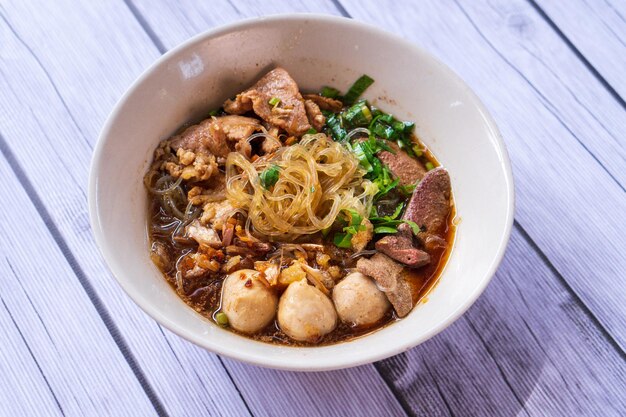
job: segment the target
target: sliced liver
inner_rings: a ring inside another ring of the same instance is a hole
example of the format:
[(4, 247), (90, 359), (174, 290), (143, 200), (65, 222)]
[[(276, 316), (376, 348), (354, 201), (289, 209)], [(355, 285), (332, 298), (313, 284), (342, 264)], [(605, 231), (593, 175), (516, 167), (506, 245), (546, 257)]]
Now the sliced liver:
[(399, 148), (398, 145), (392, 142), (386, 141), (385, 143), (395, 151), (395, 154), (387, 151), (382, 151), (377, 154), (378, 158), (384, 163), (399, 180), (401, 185), (411, 185), (423, 178), (427, 171), (420, 161), (410, 156)]
[(398, 228), (398, 233), (386, 236), (376, 242), (375, 247), (378, 251), (403, 264), (413, 268), (418, 268), (427, 264), (431, 261), (428, 253), (416, 247), (410, 227), (406, 224), (401, 224)]
[(365, 258), (359, 259), (357, 263), (357, 270), (362, 273), (374, 279), (378, 284), (380, 289), (384, 291), (399, 317), (403, 317), (407, 315), (413, 307), (413, 302), (410, 287), (404, 276), (405, 271), (403, 266), (387, 256), (381, 253), (377, 253), (369, 259)]
[(449, 174), (444, 168), (439, 167), (428, 172), (419, 183), (416, 188), (406, 209), (403, 219), (415, 222), (423, 230), (419, 237), (431, 235), (442, 237), (445, 232), (447, 224), (447, 220), (451, 207), (451, 187)]

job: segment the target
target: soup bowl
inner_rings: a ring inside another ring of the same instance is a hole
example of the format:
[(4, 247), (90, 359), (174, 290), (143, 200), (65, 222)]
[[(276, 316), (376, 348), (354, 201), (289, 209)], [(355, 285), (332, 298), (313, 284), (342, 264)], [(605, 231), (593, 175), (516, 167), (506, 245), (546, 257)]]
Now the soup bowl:
[[(139, 306), (159, 323), (184, 338), (213, 352), (253, 364), (280, 369), (313, 371), (343, 368), (380, 360), (416, 346), (444, 329), (465, 312), (487, 286), (504, 254), (513, 221), (514, 193), (510, 164), (499, 132), (492, 118), (476, 96), (458, 76), (427, 52), (397, 36), (349, 19), (316, 15), (284, 15), (242, 21), (200, 34), (162, 56), (137, 79), (117, 104), (103, 127), (93, 158), (90, 175), (89, 204), (93, 231), (106, 263), (122, 287)], [(158, 141), (168, 137), (186, 122), (199, 120), (276, 65), (286, 68), (304, 91), (316, 91), (328, 84), (344, 91), (363, 73), (376, 80), (363, 96), (373, 104), (403, 120), (415, 121), (417, 135), (450, 172), (457, 213), (457, 234), (451, 254), (438, 283), (407, 317), (368, 335), (338, 344), (313, 347), (292, 347), (258, 342), (223, 329), (193, 310), (180, 299), (150, 259), (150, 246), (147, 231), (148, 198), (142, 180)]]

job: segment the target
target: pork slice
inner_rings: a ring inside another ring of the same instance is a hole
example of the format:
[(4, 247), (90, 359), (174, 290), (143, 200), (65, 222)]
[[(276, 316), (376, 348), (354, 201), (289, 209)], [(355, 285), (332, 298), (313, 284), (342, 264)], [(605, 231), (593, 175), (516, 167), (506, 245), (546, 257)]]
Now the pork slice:
[(409, 284), (405, 278), (405, 271), (402, 265), (401, 265), (382, 253), (377, 253), (369, 259), (365, 258), (359, 259), (357, 263), (357, 270), (365, 275), (369, 276), (374, 279), (385, 293), (399, 317), (403, 317), (407, 315), (413, 307), (413, 303), (411, 291)]
[(415, 222), (422, 230), (423, 236), (432, 235), (443, 237), (446, 227), (447, 219), (450, 212), (451, 204), (451, 186), (449, 174), (444, 168), (439, 167), (428, 172), (419, 183), (416, 188), (406, 209), (403, 219)]
[(230, 115), (217, 118), (209, 118), (195, 125), (189, 127), (178, 135), (173, 136), (170, 140), (170, 145), (175, 149), (181, 149), (204, 152), (219, 157), (225, 158), (231, 150), (229, 146), (229, 142), (236, 142), (244, 140), (261, 127), (259, 121), (252, 118)]
[(431, 261), (428, 253), (416, 247), (414, 243), (413, 234), (410, 227), (404, 223), (398, 226), (398, 233), (386, 236), (376, 242), (375, 247), (378, 251), (401, 263), (413, 268), (418, 268), (427, 264)]
[(385, 142), (394, 150), (395, 154), (387, 151), (382, 151), (378, 152), (377, 156), (391, 171), (399, 180), (401, 185), (411, 185), (423, 178), (427, 171), (420, 161), (412, 157), (402, 150), (400, 149), (398, 145), (392, 142)]
[(257, 119), (235, 115), (229, 115), (216, 118), (213, 120), (214, 130), (223, 132), (227, 141), (233, 142), (239, 142), (246, 139), (256, 131), (261, 129), (261, 124)]
[(308, 118), (310, 123), (317, 132), (321, 131), (326, 121), (326, 120), (319, 107), (316, 103), (310, 100), (305, 100), (305, 107)]
[(334, 112), (338, 112), (343, 108), (343, 104), (341, 101), (316, 94), (305, 94), (303, 96), (305, 100), (309, 100), (317, 104), (320, 109), (329, 111)]
[[(242, 114), (248, 111), (252, 110), (264, 120), (284, 130), (291, 135), (300, 136), (311, 128), (307, 116), (303, 98), (296, 83), (286, 70), (280, 67), (271, 71), (264, 76), (251, 88), (237, 95), (234, 100), (227, 100), (223, 107), (226, 112), (232, 114)], [(276, 99), (280, 101), (276, 104), (269, 104), (270, 100)]]
[(222, 243), (216, 231), (203, 225), (196, 219), (186, 227), (185, 231), (187, 236), (195, 240), (198, 244), (212, 247), (217, 248), (221, 247)]

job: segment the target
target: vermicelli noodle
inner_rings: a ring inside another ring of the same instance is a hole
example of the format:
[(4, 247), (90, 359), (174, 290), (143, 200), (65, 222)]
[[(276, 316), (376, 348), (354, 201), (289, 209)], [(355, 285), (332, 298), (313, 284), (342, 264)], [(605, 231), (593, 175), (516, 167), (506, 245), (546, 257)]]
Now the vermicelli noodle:
[[(301, 235), (309, 235), (330, 227), (343, 209), (354, 210), (366, 218), (370, 210), (378, 187), (363, 177), (365, 173), (359, 166), (359, 162), (353, 154), (340, 144), (332, 141), (322, 134), (304, 135), (300, 143), (281, 148), (277, 153), (268, 157), (262, 157), (253, 162), (248, 161), (241, 153), (230, 153), (226, 162), (226, 194), (231, 204), (247, 211), (254, 232), (277, 240), (290, 241)], [(262, 171), (274, 165), (280, 168), (278, 181), (269, 190), (262, 186), (259, 176)]]

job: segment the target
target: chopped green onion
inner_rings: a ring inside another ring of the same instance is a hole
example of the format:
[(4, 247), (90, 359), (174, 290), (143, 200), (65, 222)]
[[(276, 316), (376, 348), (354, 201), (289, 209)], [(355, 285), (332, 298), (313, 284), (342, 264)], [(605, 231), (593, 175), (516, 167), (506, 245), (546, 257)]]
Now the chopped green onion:
[(374, 228), (374, 233), (377, 234), (386, 234), (397, 233), (397, 229), (396, 229), (392, 227), (381, 226), (379, 227)]
[(261, 184), (263, 188), (268, 189), (272, 187), (278, 181), (280, 173), (280, 167), (274, 164), (262, 171), (259, 177)]
[(334, 99), (340, 96), (340, 91), (332, 87), (326, 86), (324, 86), (321, 91), (320, 94), (321, 96)]
[(313, 193), (314, 193), (316, 189), (315, 188), (313, 185), (310, 189), (310, 192)]
[(368, 172), (373, 172), (373, 167), (368, 156), (364, 143), (365, 142), (360, 142), (355, 144), (353, 148), (353, 152), (359, 161), (360, 164), (363, 169)]
[(380, 120), (388, 124), (393, 122), (394, 120), (394, 119), (393, 115), (385, 113), (382, 113), (380, 117)]
[(344, 233), (336, 233), (333, 238), (333, 242), (337, 247), (342, 248), (351, 248), (352, 245), (351, 240), (352, 236), (348, 234)]
[(230, 323), (226, 314), (222, 312), (220, 312), (215, 315), (215, 319), (218, 324), (222, 326), (226, 326)]
[(412, 184), (408, 185), (402, 185), (398, 186), (398, 190), (407, 196), (412, 194), (416, 187), (416, 184)]
[(433, 170), (435, 167), (433, 163), (429, 161), (425, 165), (425, 169), (426, 167), (427, 171), (429, 171)]
[(421, 231), (420, 227), (419, 227), (415, 222), (407, 220), (403, 220), (404, 223), (408, 224), (411, 228), (414, 234), (417, 236)]
[(400, 215), (402, 212), (403, 207), (404, 209), (404, 203), (400, 203), (396, 208), (394, 212), (390, 217), (392, 218), (390, 219), (397, 219)]
[(352, 226), (356, 225), (360, 225), (363, 219), (361, 215), (357, 212), (354, 210), (346, 210), (350, 216), (350, 225)]
[(316, 134), (318, 133), (316, 129), (312, 128), (311, 128), (304, 134)]
[(343, 114), (343, 116), (347, 123), (353, 127), (366, 126), (370, 123), (372, 119), (372, 114), (365, 100), (356, 103), (346, 110)]
[(350, 105), (355, 102), (374, 81), (372, 78), (366, 75), (364, 75), (355, 81), (355, 82), (350, 88), (343, 98), (344, 103)]
[(346, 139), (347, 133), (343, 126), (342, 119), (341, 115), (331, 114), (327, 119), (326, 124), (328, 128), (333, 139), (337, 141), (342, 141)]
[(414, 129), (415, 125), (413, 122), (409, 122), (405, 121), (403, 122), (404, 126), (403, 131), (405, 133), (409, 133)]
[(420, 146), (416, 144), (416, 145), (413, 146), (412, 149), (414, 151), (415, 155), (419, 157), (423, 155), (423, 151), (420, 147)]
[(221, 108), (219, 109), (215, 109), (211, 110), (208, 114), (210, 115), (208, 116), (216, 116), (220, 113), (221, 109)]
[(392, 127), (386, 124), (379, 121), (379, 122), (374, 124), (370, 130), (373, 135), (387, 139), (392, 139), (394, 136), (396, 132)]
[(277, 97), (273, 97), (267, 102), (272, 106), (276, 106), (282, 101)]

